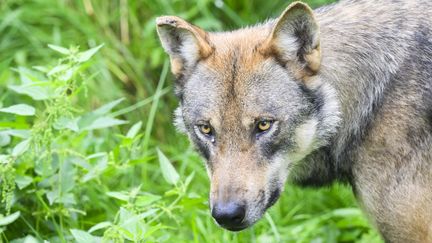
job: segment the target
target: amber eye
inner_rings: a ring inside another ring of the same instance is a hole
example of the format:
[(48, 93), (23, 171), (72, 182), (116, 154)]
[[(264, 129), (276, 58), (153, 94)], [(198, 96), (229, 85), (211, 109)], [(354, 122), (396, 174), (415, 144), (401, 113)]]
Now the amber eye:
[(212, 131), (211, 127), (209, 126), (211, 125), (203, 124), (205, 125), (200, 125), (199, 128), (200, 132), (206, 135), (211, 135)]
[(261, 120), (263, 121), (259, 121), (257, 127), (259, 131), (259, 132), (263, 132), (269, 130), (271, 128), (272, 122), (273, 121), (267, 120)]

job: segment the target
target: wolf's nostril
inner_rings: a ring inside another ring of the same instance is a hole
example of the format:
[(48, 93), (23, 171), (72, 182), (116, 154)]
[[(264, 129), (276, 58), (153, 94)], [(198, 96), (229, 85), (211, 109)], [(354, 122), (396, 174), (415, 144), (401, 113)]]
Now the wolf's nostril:
[(239, 215), (233, 218), (233, 221), (236, 222), (241, 222), (243, 220), (244, 216), (243, 214), (241, 215)]
[(235, 203), (230, 202), (228, 203), (219, 203), (215, 204), (212, 211), (212, 215), (214, 218), (221, 226), (229, 228), (236, 228), (240, 226), (241, 226), (245, 216), (245, 206)]

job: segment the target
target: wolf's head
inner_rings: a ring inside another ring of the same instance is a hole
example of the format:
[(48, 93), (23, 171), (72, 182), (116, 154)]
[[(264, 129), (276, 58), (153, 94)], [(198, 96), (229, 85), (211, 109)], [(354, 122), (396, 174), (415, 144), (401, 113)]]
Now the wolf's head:
[(208, 33), (177, 17), (165, 16), (157, 19), (158, 33), (164, 48), (170, 56), (172, 71), (176, 77), (176, 93), (181, 103), (176, 111), (176, 126), (186, 133), (206, 160), (206, 165), (211, 182), (210, 204), (212, 215), (220, 226), (234, 231), (241, 230), (255, 223), (278, 198), (289, 175), (295, 173), (296, 164), (312, 151), (325, 144), (329, 136), (334, 132), (337, 122), (337, 103), (331, 87), (319, 79), (321, 54), (318, 25), (315, 20), (311, 9), (303, 3), (297, 2), (290, 5), (278, 19), (259, 26), (223, 33)]

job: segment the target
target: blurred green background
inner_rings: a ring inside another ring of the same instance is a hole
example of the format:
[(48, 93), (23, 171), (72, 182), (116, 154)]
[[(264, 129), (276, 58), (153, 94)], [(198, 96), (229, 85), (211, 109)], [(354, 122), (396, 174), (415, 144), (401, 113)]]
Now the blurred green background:
[[(291, 1), (217, 0), (184, 1), (116, 0), (1, 0), (0, 5), (0, 167), (2, 198), (0, 221), (1, 240), (5, 242), (139, 242), (382, 242), (358, 207), (349, 187), (341, 185), (320, 189), (302, 189), (288, 185), (279, 202), (252, 228), (239, 233), (231, 233), (217, 227), (211, 218), (207, 202), (209, 184), (203, 164), (185, 136), (178, 134), (172, 124), (172, 114), (177, 102), (172, 91), (172, 77), (169, 73), (168, 57), (161, 48), (155, 29), (155, 17), (162, 15), (177, 15), (207, 30), (215, 31), (230, 30), (256, 23), (279, 15)], [(311, 0), (306, 2), (315, 8), (335, 1), (329, 0)]]

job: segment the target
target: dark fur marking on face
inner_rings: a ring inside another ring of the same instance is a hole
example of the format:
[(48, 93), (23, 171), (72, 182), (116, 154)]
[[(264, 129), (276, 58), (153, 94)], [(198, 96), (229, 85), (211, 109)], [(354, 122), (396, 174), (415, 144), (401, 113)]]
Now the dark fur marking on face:
[[(192, 137), (193, 144), (195, 144), (195, 146), (200, 154), (207, 160), (205, 161), (209, 161), (210, 157), (210, 151), (207, 145), (202, 141), (198, 138), (197, 139), (196, 135), (192, 135), (191, 137)], [(196, 132), (192, 131), (190, 132), (194, 133)]]
[[(283, 126), (282, 123), (280, 125), (270, 138), (264, 138), (268, 140), (263, 144), (262, 148), (264, 149), (263, 152), (264, 157), (270, 160), (276, 153), (281, 152), (287, 152), (293, 150), (297, 144), (292, 139), (295, 133), (295, 129), (305, 121), (312, 113), (310, 108), (306, 107), (298, 112), (297, 116), (292, 117), (287, 121), (283, 122), (287, 124), (286, 126)], [(278, 136), (282, 131), (283, 133), (282, 135)]]
[(279, 152), (283, 149), (288, 149), (286, 148), (292, 147), (293, 143), (288, 139), (284, 140), (277, 141), (279, 142), (270, 141), (264, 144), (263, 149), (264, 147), (263, 154), (265, 158), (267, 158), (268, 161), (271, 161), (271, 158), (278, 152)]
[(278, 187), (273, 191), (272, 191), (270, 195), (269, 200), (268, 200), (265, 208), (267, 209), (274, 205), (277, 201), (280, 195), (280, 189)]
[(308, 89), (305, 85), (301, 84), (299, 84), (299, 87), (301, 90), (305, 95), (308, 100), (313, 106), (313, 111), (316, 113), (320, 113), (324, 104), (324, 98), (322, 94), (313, 90)]
[(271, 159), (276, 153), (281, 151), (283, 149), (292, 148), (293, 144), (291, 140), (289, 139), (281, 139), (277, 140), (277, 136), (279, 135), (281, 131), (281, 127), (278, 127), (276, 131), (275, 130), (271, 137), (266, 138), (262, 137), (263, 138), (258, 138), (259, 141), (261, 139), (266, 140), (261, 148), (263, 149), (263, 156), (269, 161), (271, 161)]
[(184, 89), (184, 87), (186, 83), (196, 68), (199, 62), (200, 61), (196, 61), (191, 67), (186, 68), (183, 66), (179, 74), (177, 75), (176, 76), (174, 82), (174, 92), (177, 98), (181, 101), (183, 101)]
[(265, 192), (264, 190), (260, 190), (258, 196), (258, 200), (257, 205), (261, 205), (264, 204), (265, 198)]
[(238, 51), (234, 51), (232, 54), (232, 59), (230, 73), (230, 77), (228, 89), (229, 89), (227, 93), (227, 98), (231, 101), (235, 99), (237, 95), (236, 93), (235, 86), (235, 81), (238, 75), (238, 70), (239, 66), (238, 65), (239, 53), (236, 52)]
[(276, 64), (283, 68), (284, 70), (289, 71), (286, 68), (286, 61), (285, 61), (280, 57), (276, 55), (273, 55), (272, 58)]
[(176, 85), (174, 89), (174, 93), (177, 98), (181, 103), (183, 100), (184, 93), (183, 88), (180, 88), (180, 87)]

